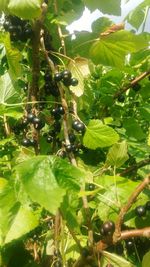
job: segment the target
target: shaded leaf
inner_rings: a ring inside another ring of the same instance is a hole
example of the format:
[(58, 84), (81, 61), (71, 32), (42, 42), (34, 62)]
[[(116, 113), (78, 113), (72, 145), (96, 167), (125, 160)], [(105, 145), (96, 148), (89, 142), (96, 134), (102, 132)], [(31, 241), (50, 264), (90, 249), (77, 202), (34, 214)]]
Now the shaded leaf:
[(87, 127), (86, 126), (86, 131), (83, 138), (83, 142), (85, 146), (91, 149), (95, 149), (99, 147), (107, 147), (112, 145), (118, 141), (119, 140), (119, 136), (118, 135), (113, 128), (110, 127), (102, 124), (100, 120), (90, 120), (90, 121)]
[(86, 6), (92, 11), (96, 9), (99, 9), (102, 13), (107, 14), (120, 15), (121, 13), (121, 1), (119, 0), (108, 0), (102, 1), (92, 0), (94, 1), (88, 0), (84, 0)]
[(138, 123), (134, 118), (130, 118), (126, 119), (123, 123), (124, 128), (126, 129), (126, 134), (130, 137), (132, 137), (138, 140), (144, 140), (142, 139), (146, 138), (146, 136), (142, 129)]
[(129, 158), (128, 156), (127, 149), (127, 145), (126, 141), (121, 142), (123, 143), (117, 143), (112, 146), (109, 150), (108, 154), (107, 155), (106, 164), (114, 166), (118, 168), (122, 166), (128, 159)]

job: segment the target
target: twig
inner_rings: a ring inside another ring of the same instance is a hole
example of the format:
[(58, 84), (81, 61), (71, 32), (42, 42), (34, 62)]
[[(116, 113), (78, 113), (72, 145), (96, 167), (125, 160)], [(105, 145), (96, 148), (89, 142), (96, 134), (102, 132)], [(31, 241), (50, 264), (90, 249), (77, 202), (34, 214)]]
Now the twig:
[(143, 237), (150, 238), (150, 227), (147, 227), (140, 229), (126, 230), (121, 232), (121, 235), (119, 240), (122, 240), (134, 237)]
[[(31, 83), (29, 87), (27, 102), (28, 102), (31, 100), (33, 103), (32, 107), (35, 108), (35, 103), (38, 99), (39, 93), (39, 86), (40, 68), (40, 59), (39, 55), (40, 39), (40, 35), (44, 19), (45, 15), (47, 11), (47, 6), (44, 2), (42, 5), (42, 13), (41, 18), (36, 20), (33, 25), (33, 29), (32, 46), (32, 79)], [(33, 129), (33, 137), (35, 141), (36, 139), (36, 144), (34, 148), (35, 149), (35, 153), (36, 155), (39, 154), (39, 149), (40, 151), (39, 144), (39, 131)], [(28, 103), (27, 105), (27, 110), (28, 108)]]
[(132, 205), (136, 200), (138, 196), (143, 190), (150, 182), (150, 173), (138, 186), (131, 195), (128, 200), (126, 205), (122, 207), (118, 216), (118, 220), (117, 218), (115, 226), (115, 231), (113, 236), (113, 240), (115, 244), (120, 238), (121, 234), (121, 226), (123, 222), (124, 217), (127, 212), (131, 207)]
[(7, 118), (5, 114), (3, 117), (4, 125), (6, 136), (9, 136), (11, 133), (9, 125), (7, 121)]
[(115, 99), (119, 96), (125, 92), (130, 88), (136, 84), (150, 74), (150, 70), (148, 71), (143, 73), (139, 76), (135, 78), (135, 79), (130, 82), (132, 83), (130, 83), (125, 87), (121, 89), (117, 92), (115, 94), (113, 98)]
[(122, 171), (119, 175), (122, 176), (124, 176), (129, 173), (137, 170), (138, 169), (147, 165), (150, 163), (150, 159), (146, 159), (144, 160), (143, 160), (139, 162), (138, 163), (131, 166)]
[[(60, 26), (59, 23), (57, 29), (58, 27), (58, 33), (61, 43), (62, 48), (63, 50), (63, 54), (66, 55), (66, 48), (63, 33), (62, 35), (62, 31)], [(54, 6), (56, 14), (57, 16), (58, 12), (58, 7), (57, 0), (54, 0)]]
[(60, 229), (60, 225), (61, 215), (58, 209), (56, 216), (55, 215), (54, 230), (54, 237), (55, 249), (58, 250), (59, 246), (59, 241)]

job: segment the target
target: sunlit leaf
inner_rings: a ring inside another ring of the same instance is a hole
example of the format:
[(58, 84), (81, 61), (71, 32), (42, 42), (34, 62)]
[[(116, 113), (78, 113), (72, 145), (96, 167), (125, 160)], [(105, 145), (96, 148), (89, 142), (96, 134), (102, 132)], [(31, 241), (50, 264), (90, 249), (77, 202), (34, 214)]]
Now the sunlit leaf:
[(9, 74), (7, 73), (4, 74), (4, 75), (0, 77), (0, 89), (1, 87), (0, 94), (0, 104), (9, 103), (9, 104), (12, 103), (18, 103), (16, 102), (20, 101), (20, 96), (16, 89), (14, 87), (11, 79)]
[(104, 36), (99, 40), (93, 44), (90, 50), (90, 57), (96, 65), (97, 64), (102, 64), (119, 68), (119, 67), (123, 67), (125, 63), (125, 56), (130, 53), (135, 52), (148, 46), (148, 41), (146, 41), (146, 39), (139, 35), (139, 36), (127, 31), (123, 30)]
[(74, 87), (75, 86), (70, 86), (70, 90), (77, 96), (79, 97), (80, 96), (84, 93), (84, 78), (88, 76), (90, 72), (89, 73), (88, 61), (87, 59), (78, 57), (79, 58), (75, 58), (74, 61), (70, 61), (68, 68), (69, 68), (72, 74), (72, 76), (78, 80), (78, 85)]
[(135, 267), (134, 265), (122, 257), (117, 255), (118, 254), (114, 254), (106, 251), (103, 251), (103, 255), (101, 259), (101, 266), (103, 267), (107, 265), (109, 263), (113, 265), (115, 265), (115, 267)]
[(15, 15), (24, 19), (31, 19), (39, 17), (41, 13), (41, 8), (42, 0), (10, 0), (9, 3), (8, 8), (10, 12), (11, 13)]
[(33, 212), (32, 210), (27, 207), (20, 207), (10, 226), (10, 228), (6, 236), (4, 243), (6, 244), (10, 242), (15, 239), (17, 239), (29, 232), (38, 226), (39, 222), (39, 216), (34, 213)]
[(91, 120), (86, 128), (86, 131), (83, 138), (83, 142), (85, 146), (91, 149), (95, 149), (99, 147), (107, 147), (112, 145), (118, 141), (119, 140), (119, 136), (118, 135), (113, 128), (110, 127), (102, 124), (100, 120)]

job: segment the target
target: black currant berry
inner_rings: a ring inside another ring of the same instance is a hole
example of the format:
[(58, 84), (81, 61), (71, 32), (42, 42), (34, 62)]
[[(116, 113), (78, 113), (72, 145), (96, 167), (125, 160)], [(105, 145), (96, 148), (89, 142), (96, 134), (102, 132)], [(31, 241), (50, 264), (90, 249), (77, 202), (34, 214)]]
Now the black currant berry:
[(64, 82), (65, 81), (69, 81), (71, 79), (71, 75), (72, 76), (70, 71), (69, 70), (65, 70), (61, 72), (61, 74)]
[(57, 82), (61, 81), (63, 77), (62, 73), (58, 72), (59, 73), (55, 73), (54, 76), (54, 80)]
[(69, 133), (69, 139), (71, 143), (74, 143), (76, 139), (76, 137), (73, 133)]
[(38, 117), (34, 117), (33, 121), (31, 122), (34, 124), (34, 128), (38, 130), (40, 130), (45, 126), (45, 122), (40, 118)]
[(53, 137), (51, 136), (47, 136), (47, 140), (46, 138), (47, 143), (51, 143), (53, 141)]
[(75, 121), (73, 121), (72, 126), (73, 129), (80, 133), (83, 133), (85, 129), (85, 125), (81, 122), (77, 120)]
[(89, 249), (85, 247), (83, 248), (82, 249), (82, 256), (86, 258), (87, 257), (90, 255), (89, 250)]
[(119, 95), (117, 99), (118, 101), (123, 103), (125, 100), (125, 96), (121, 94), (122, 95)]
[(27, 116), (27, 121), (30, 123), (32, 123), (34, 118), (35, 118), (35, 115), (32, 113), (28, 113)]
[(35, 139), (30, 139), (30, 146), (34, 146), (32, 147), (36, 146), (37, 142)]
[(28, 147), (31, 145), (30, 140), (28, 138), (24, 138), (21, 143), (23, 146)]
[(52, 78), (50, 73), (48, 72), (46, 72), (44, 76), (44, 80), (47, 82), (51, 81), (51, 77)]
[(134, 244), (132, 239), (128, 239), (126, 242), (126, 248), (130, 250), (131, 249), (134, 247)]
[(61, 106), (60, 105), (57, 109), (57, 110), (60, 115), (64, 115), (65, 112), (63, 107)]
[(70, 80), (72, 86), (77, 86), (78, 84), (78, 80), (75, 78), (71, 78), (71, 82)]
[(141, 85), (139, 83), (135, 83), (137, 84), (132, 85), (132, 89), (136, 92), (137, 92), (141, 89)]
[(58, 108), (53, 108), (51, 111), (52, 117), (53, 115), (55, 119), (58, 120), (62, 117), (61, 116), (59, 113)]
[(141, 217), (146, 215), (146, 210), (145, 206), (141, 205), (135, 208), (135, 212), (137, 216)]
[(54, 129), (54, 131), (59, 132), (61, 131), (61, 124), (59, 122), (55, 122), (53, 125)]
[(69, 144), (65, 146), (66, 150), (68, 153), (72, 152), (72, 146), (73, 145)]
[(145, 206), (146, 208), (146, 210), (150, 210), (150, 201), (147, 201)]
[(114, 232), (115, 228), (114, 222), (112, 221), (107, 221), (102, 225), (101, 230), (101, 234), (104, 235), (112, 234)]
[(88, 186), (88, 190), (91, 191), (95, 190), (95, 185), (91, 183), (89, 183)]

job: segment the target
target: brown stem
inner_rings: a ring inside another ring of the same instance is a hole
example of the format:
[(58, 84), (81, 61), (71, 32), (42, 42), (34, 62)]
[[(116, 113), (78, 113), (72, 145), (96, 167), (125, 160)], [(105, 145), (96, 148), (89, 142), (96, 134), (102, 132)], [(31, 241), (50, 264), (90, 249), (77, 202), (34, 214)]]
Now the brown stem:
[(144, 160), (143, 160), (139, 162), (138, 163), (131, 166), (122, 171), (119, 175), (122, 176), (124, 176), (129, 173), (137, 170), (138, 169), (147, 165), (150, 163), (150, 159), (146, 159)]
[(131, 195), (128, 200), (126, 205), (122, 207), (118, 216), (118, 218), (116, 222), (114, 235), (113, 236), (113, 240), (115, 244), (120, 238), (121, 234), (121, 226), (123, 222), (124, 217), (127, 212), (131, 207), (132, 205), (136, 200), (138, 196), (143, 190), (150, 182), (150, 173), (138, 186)]
[(116, 99), (117, 97), (125, 92), (130, 88), (136, 84), (150, 74), (150, 70), (148, 71), (143, 73), (139, 76), (137, 77), (133, 80), (132, 80), (130, 84), (128, 84), (128, 85), (117, 92), (115, 94), (113, 98)]
[(4, 125), (6, 136), (9, 136), (11, 133), (9, 125), (7, 121), (7, 118), (5, 114), (3, 117)]
[[(58, 23), (57, 30), (58, 28), (58, 33), (61, 43), (62, 48), (63, 50), (63, 54), (66, 55), (66, 48), (64, 38), (60, 25)], [(58, 12), (58, 5), (57, 0), (54, 0), (54, 6), (56, 14), (57, 16)]]
[(141, 229), (137, 229), (122, 231), (121, 233), (120, 240), (122, 240), (134, 237), (143, 237), (150, 238), (150, 227), (146, 227)]
[[(40, 59), (39, 55), (40, 41), (40, 36), (43, 23), (45, 15), (47, 11), (47, 6), (44, 2), (42, 5), (42, 13), (41, 18), (40, 18), (36, 20), (35, 21), (32, 28), (33, 29), (32, 46), (32, 78), (28, 93), (28, 97), (27, 102), (31, 101), (33, 102), (32, 107), (36, 109), (35, 102), (38, 100), (39, 96), (39, 86), (40, 68)], [(39, 149), (40, 151), (39, 144), (39, 131), (33, 129), (33, 137), (35, 141), (36, 139), (35, 151), (35, 155), (39, 154)], [(28, 106), (27, 104), (27, 108), (28, 110)]]
[(58, 209), (56, 216), (55, 215), (54, 228), (54, 235), (55, 249), (59, 250), (58, 249), (59, 247), (59, 243), (60, 229), (60, 225), (61, 215)]

